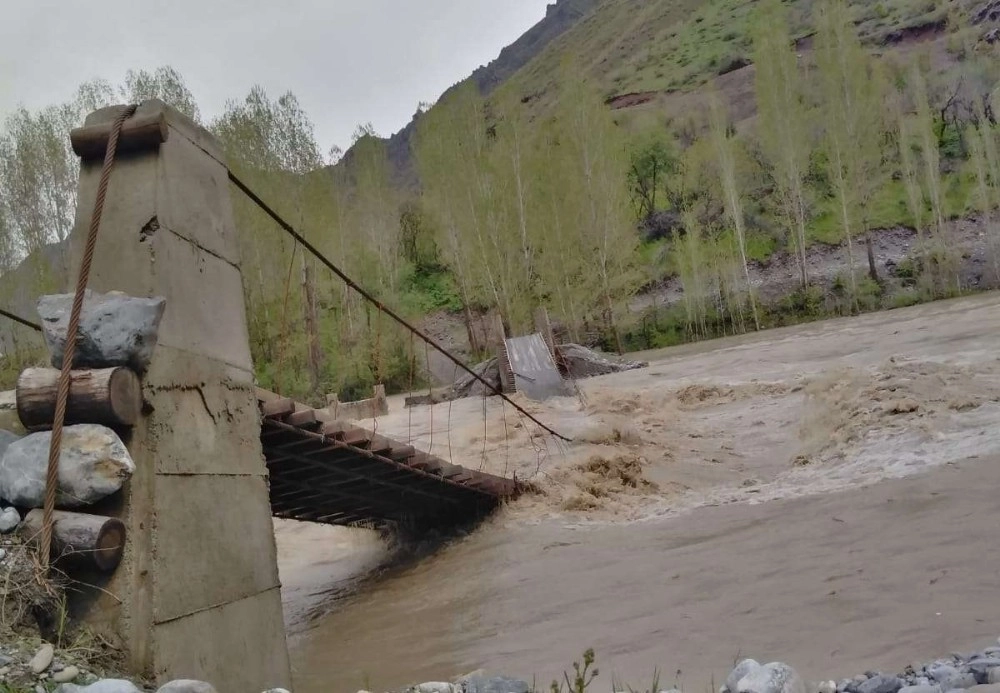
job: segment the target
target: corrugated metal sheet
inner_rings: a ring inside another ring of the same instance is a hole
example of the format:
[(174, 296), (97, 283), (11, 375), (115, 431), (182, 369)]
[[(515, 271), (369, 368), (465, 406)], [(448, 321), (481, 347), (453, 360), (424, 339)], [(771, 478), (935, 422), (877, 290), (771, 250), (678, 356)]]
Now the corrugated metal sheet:
[(505, 339), (510, 365), (513, 372), (517, 391), (523, 393), (532, 400), (540, 401), (555, 396), (572, 396), (573, 390), (569, 383), (564, 380), (558, 370), (547, 345), (539, 333), (527, 336)]

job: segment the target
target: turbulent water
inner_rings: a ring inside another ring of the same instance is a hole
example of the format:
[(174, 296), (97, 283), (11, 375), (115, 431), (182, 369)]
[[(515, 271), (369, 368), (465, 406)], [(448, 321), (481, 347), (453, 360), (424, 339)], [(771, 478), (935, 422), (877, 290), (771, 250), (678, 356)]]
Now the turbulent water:
[(817, 678), (878, 666), (902, 668), (912, 658), (931, 657), (1000, 631), (1000, 602), (992, 597), (1000, 571), (1000, 557), (982, 549), (994, 540), (1000, 477), (1000, 364), (994, 341), (1000, 323), (1000, 296), (992, 294), (644, 354), (650, 368), (580, 382), (580, 397), (522, 404), (576, 442), (559, 446), (497, 400), (470, 400), (391, 413), (377, 428), (463, 465), (530, 478), (541, 491), (513, 504), (470, 535), (420, 546), (389, 547), (370, 532), (278, 521), (279, 558), (297, 692), (393, 688), (420, 681), (449, 679), (477, 668), (538, 680), (541, 688), (593, 645), (608, 690), (614, 674), (640, 687), (659, 666), (662, 681), (708, 690), (740, 654), (764, 660), (781, 657)]

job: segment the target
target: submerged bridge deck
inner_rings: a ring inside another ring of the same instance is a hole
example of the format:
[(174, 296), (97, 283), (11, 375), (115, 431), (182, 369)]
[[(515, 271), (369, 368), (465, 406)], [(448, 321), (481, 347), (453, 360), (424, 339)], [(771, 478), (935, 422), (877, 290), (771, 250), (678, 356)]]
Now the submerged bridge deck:
[(515, 497), (520, 490), (517, 481), (453, 465), (434, 456), (347, 422), (334, 420), (326, 410), (316, 410), (264, 390), (257, 390), (257, 398), (262, 411), (261, 440), (270, 478), (270, 498), (273, 515), (277, 517), (340, 525), (379, 525), (392, 524), (422, 527), (458, 524), (484, 515), (505, 499)]

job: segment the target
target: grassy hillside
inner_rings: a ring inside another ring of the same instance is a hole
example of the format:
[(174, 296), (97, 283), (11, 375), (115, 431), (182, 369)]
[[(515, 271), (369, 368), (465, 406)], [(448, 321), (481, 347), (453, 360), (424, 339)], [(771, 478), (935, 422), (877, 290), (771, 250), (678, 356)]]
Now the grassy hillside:
[[(628, 94), (690, 90), (717, 76), (750, 63), (749, 21), (757, 3), (743, 0), (605, 0), (575, 26), (551, 44), (529, 64), (510, 78), (504, 87), (528, 98), (544, 99), (553, 92), (560, 65), (569, 60), (583, 67), (587, 77), (599, 84), (609, 100)], [(868, 44), (890, 45), (934, 27), (940, 28), (952, 8), (974, 4), (965, 0), (859, 0), (853, 3), (857, 10), (858, 32)], [(793, 11), (794, 30), (801, 38), (810, 33), (814, 0), (796, 0), (788, 4)]]

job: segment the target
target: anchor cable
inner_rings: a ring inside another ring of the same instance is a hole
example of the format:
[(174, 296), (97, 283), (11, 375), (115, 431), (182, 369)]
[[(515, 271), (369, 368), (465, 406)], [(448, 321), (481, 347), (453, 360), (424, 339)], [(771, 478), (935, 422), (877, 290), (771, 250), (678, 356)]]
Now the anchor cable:
[(3, 309), (0, 309), (0, 315), (29, 328), (41, 333), (42, 327), (38, 324)]

